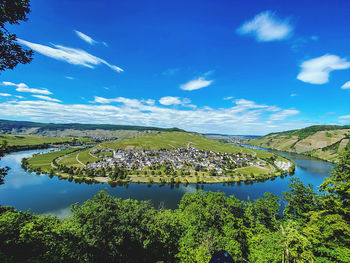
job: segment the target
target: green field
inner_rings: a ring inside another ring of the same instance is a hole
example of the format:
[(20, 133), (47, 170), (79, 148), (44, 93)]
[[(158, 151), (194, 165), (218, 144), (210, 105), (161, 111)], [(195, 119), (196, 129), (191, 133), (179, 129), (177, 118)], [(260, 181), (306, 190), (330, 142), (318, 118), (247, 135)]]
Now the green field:
[(99, 158), (95, 158), (90, 155), (89, 152), (91, 151), (91, 147), (90, 149), (85, 150), (81, 152), (80, 152), (78, 157), (79, 161), (80, 161), (85, 164), (90, 163), (96, 162), (96, 161), (100, 160)]
[(86, 138), (61, 137), (46, 137), (42, 136), (22, 135), (16, 135), (0, 134), (0, 141), (4, 140), (7, 141), (8, 146), (32, 146), (46, 144), (54, 144), (59, 143), (72, 142), (75, 140), (85, 143), (89, 142), (90, 140)]
[(66, 156), (61, 159), (60, 158), (59, 164), (63, 164), (70, 167), (71, 166), (81, 167), (82, 166), (77, 160), (77, 159), (84, 164), (91, 163), (101, 160), (101, 159), (96, 156), (102, 155), (107, 156), (112, 156), (112, 153), (108, 152), (102, 152), (92, 156), (88, 153), (91, 151), (91, 148), (89, 148)]
[(79, 152), (74, 152), (68, 155), (67, 155), (58, 161), (58, 164), (62, 164), (68, 166), (72, 166), (81, 167), (82, 165), (77, 162), (76, 157), (77, 155), (81, 153), (81, 151), (77, 151)]
[(249, 166), (250, 167), (245, 167), (237, 169), (236, 168), (236, 172), (246, 176), (248, 176), (252, 174), (254, 174), (254, 176), (265, 175), (269, 173), (269, 170), (264, 169), (264, 168)]
[(51, 164), (53, 160), (61, 156), (63, 156), (73, 152), (74, 151), (76, 151), (76, 149), (66, 149), (66, 150), (50, 152), (48, 153), (36, 155), (29, 159), (28, 160), (30, 167), (34, 169), (41, 168), (42, 171), (48, 171), (52, 168)]

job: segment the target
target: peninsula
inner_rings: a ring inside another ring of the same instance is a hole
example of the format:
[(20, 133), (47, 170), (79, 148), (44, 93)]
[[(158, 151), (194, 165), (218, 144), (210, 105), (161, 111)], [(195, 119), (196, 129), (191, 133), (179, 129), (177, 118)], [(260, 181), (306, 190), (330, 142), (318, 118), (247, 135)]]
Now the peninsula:
[(184, 132), (162, 132), (158, 131), (154, 133), (129, 139), (102, 142), (92, 147), (78, 148), (66, 148), (62, 150), (38, 155), (22, 160), (23, 167), (38, 173), (47, 173), (52, 176), (56, 175), (69, 180), (83, 181), (88, 183), (95, 182), (111, 183), (122, 182), (153, 183), (212, 183), (263, 180), (293, 172), (294, 164), (289, 160), (281, 156), (267, 152), (238, 146), (209, 139), (199, 134)]

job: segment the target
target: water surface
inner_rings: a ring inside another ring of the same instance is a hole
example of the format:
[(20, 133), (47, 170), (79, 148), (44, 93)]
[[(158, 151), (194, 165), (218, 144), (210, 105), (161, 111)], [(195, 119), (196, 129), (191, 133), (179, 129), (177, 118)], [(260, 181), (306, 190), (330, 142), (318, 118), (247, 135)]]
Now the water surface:
[[(130, 184), (127, 186), (118, 186), (113, 188), (107, 184), (94, 184), (90, 185), (83, 183), (79, 184), (65, 180), (59, 180), (56, 176), (51, 178), (47, 175), (38, 175), (24, 171), (21, 167), (21, 159), (30, 156), (35, 153), (42, 152), (48, 150), (32, 150), (12, 153), (2, 158), (0, 162), (0, 166), (9, 166), (11, 169), (5, 179), (5, 183), (0, 186), (0, 204), (12, 206), (19, 210), (25, 211), (30, 209), (32, 212), (42, 214), (48, 213), (62, 217), (66, 216), (69, 212), (70, 205), (77, 202), (81, 203), (88, 199), (92, 198), (97, 192), (104, 189), (113, 196), (125, 199), (130, 198), (140, 200), (149, 200), (157, 207), (161, 204), (168, 208), (176, 208), (179, 201), (184, 193), (196, 191), (196, 185), (192, 184), (186, 186), (181, 184), (177, 187), (166, 185)], [(282, 197), (282, 192), (288, 190), (288, 182), (290, 177), (281, 178), (279, 177), (263, 182), (254, 182), (253, 184), (237, 183), (231, 186), (224, 184), (206, 184), (197, 186), (205, 191), (221, 191), (229, 195), (233, 195), (242, 200), (253, 200), (262, 196), (266, 192), (270, 192)], [(306, 184), (312, 183), (316, 190), (324, 179), (331, 171), (332, 164), (314, 158), (295, 154), (281, 153), (291, 159), (296, 163), (296, 169), (294, 177), (300, 178)]]

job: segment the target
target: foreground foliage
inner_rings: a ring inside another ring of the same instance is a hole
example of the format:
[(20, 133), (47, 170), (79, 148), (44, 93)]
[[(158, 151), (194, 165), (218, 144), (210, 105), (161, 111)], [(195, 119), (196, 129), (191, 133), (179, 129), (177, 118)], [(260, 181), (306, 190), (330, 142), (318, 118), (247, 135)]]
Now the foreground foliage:
[(71, 207), (72, 215), (62, 220), (55, 217), (33, 215), (27, 212), (20, 212), (8, 207), (0, 207), (0, 262), (203, 262), (207, 263), (214, 251), (226, 249), (237, 262), (350, 262), (350, 217), (349, 213), (350, 175), (349, 163), (350, 152), (346, 152), (330, 177), (321, 186), (325, 194), (314, 193), (311, 185), (304, 186), (299, 179), (291, 179), (289, 191), (284, 193), (284, 198), (288, 203), (283, 211), (283, 215), (279, 213), (280, 206), (278, 196), (268, 193), (253, 202), (243, 202), (232, 196), (228, 197), (219, 192), (197, 192), (184, 195), (177, 209), (171, 210), (161, 208), (156, 209), (148, 202), (142, 202), (113, 198), (105, 192), (100, 192), (92, 199), (80, 206), (76, 204)]
[(21, 47), (16, 41), (17, 39), (15, 34), (11, 34), (6, 28), (7, 24), (13, 25), (18, 24), (22, 21), (27, 21), (27, 16), (30, 11), (29, 6), (30, 8), (29, 0), (0, 0), (0, 71), (2, 71), (16, 67), (18, 63), (25, 64), (31, 62), (32, 58), (33, 52), (32, 50), (26, 50)]

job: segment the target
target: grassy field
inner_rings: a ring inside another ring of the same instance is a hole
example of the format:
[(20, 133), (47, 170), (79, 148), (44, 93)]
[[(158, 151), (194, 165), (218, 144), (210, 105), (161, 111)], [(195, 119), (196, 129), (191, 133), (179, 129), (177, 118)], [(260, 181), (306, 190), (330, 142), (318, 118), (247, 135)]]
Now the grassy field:
[(85, 164), (90, 163), (96, 162), (97, 161), (101, 159), (97, 158), (92, 157), (94, 156), (97, 157), (94, 155), (92, 156), (88, 153), (92, 150), (90, 149), (86, 149), (88, 150), (85, 150), (81, 152), (80, 152), (78, 157), (79, 161), (80, 161)]
[(56, 151), (52, 152), (43, 154), (36, 155), (29, 159), (28, 161), (31, 167), (35, 169), (37, 168), (41, 168), (42, 171), (49, 171), (51, 168), (51, 164), (54, 159), (68, 154), (71, 153), (77, 149), (66, 149), (68, 150)]
[(77, 162), (76, 157), (82, 152), (80, 151), (76, 152), (74, 152), (68, 155), (67, 155), (58, 161), (58, 164), (62, 164), (68, 166), (68, 167), (73, 166), (78, 167), (82, 167), (82, 165), (81, 164)]
[(83, 166), (77, 161), (77, 159), (84, 164), (91, 163), (101, 160), (102, 159), (97, 157), (101, 155), (106, 156), (110, 156), (114, 155), (110, 152), (103, 152), (93, 155), (95, 154), (89, 154), (91, 150), (91, 148), (88, 149), (76, 152), (70, 155), (65, 156), (61, 159), (59, 161), (60, 164), (63, 164), (69, 167), (72, 166), (79, 167)]
[(86, 138), (60, 137), (46, 137), (42, 136), (22, 135), (16, 135), (0, 134), (0, 141), (5, 140), (7, 141), (9, 147), (10, 146), (30, 146), (46, 144), (53, 144), (58, 143), (73, 142), (76, 138), (76, 140), (87, 143), (90, 140)]
[(246, 176), (248, 176), (252, 174), (254, 174), (254, 176), (265, 175), (269, 173), (269, 169), (257, 167), (249, 166), (251, 167), (245, 167), (237, 169), (236, 168), (236, 172)]

